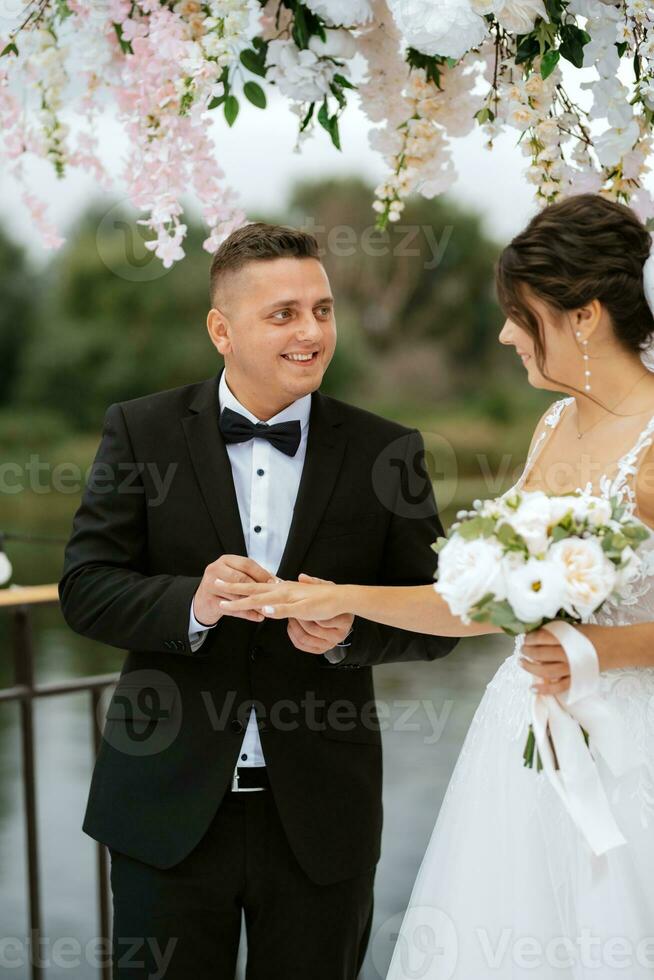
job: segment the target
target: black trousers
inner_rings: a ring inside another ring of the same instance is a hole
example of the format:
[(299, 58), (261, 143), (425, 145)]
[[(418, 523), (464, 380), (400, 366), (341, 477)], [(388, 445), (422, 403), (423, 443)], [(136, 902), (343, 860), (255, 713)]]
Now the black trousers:
[(110, 849), (114, 920), (112, 946), (113, 980), (233, 980), (241, 931), (241, 910), (244, 910), (247, 936), (247, 980), (355, 980), (359, 973), (370, 937), (375, 869), (335, 884), (317, 885), (306, 876), (292, 853), (282, 827), (271, 790), (227, 794), (203, 839), (181, 863), (164, 871)]

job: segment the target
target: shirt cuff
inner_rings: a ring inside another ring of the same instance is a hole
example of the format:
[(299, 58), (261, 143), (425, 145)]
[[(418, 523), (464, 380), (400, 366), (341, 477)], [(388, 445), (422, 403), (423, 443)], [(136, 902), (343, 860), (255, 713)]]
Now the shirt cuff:
[(189, 633), (203, 632), (214, 627), (216, 624), (207, 625), (199, 622), (194, 615), (193, 599), (192, 599), (190, 608), (189, 625)]
[(333, 664), (336, 664), (342, 661), (347, 655), (347, 648), (352, 645), (350, 642), (346, 642), (350, 637), (353, 631), (353, 626), (349, 632), (341, 643), (337, 644), (330, 650), (326, 651), (324, 655), (329, 662)]
[(343, 648), (339, 645), (325, 652), (324, 656), (331, 664), (336, 664), (342, 661), (347, 656), (347, 649)]
[(352, 644), (345, 641), (349, 640), (354, 630), (354, 624), (344, 639), (340, 644), (336, 644), (336, 648), (344, 647), (348, 647)]

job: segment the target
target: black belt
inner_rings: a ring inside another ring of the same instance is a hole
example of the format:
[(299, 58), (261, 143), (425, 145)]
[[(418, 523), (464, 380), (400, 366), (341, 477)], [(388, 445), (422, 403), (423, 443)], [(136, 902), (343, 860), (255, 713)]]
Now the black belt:
[(269, 785), (267, 770), (267, 766), (253, 766), (249, 767), (237, 767), (232, 778), (231, 791), (236, 792), (251, 791), (267, 789)]

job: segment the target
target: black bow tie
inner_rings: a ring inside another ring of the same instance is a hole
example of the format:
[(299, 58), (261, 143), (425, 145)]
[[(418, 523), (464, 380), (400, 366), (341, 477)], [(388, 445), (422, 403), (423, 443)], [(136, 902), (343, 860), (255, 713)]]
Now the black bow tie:
[(278, 450), (291, 457), (297, 453), (301, 440), (301, 427), (299, 419), (271, 425), (261, 422), (253, 423), (242, 415), (228, 408), (224, 408), (220, 415), (219, 426), (226, 443), (239, 443), (246, 442), (254, 438), (262, 438), (267, 440)]

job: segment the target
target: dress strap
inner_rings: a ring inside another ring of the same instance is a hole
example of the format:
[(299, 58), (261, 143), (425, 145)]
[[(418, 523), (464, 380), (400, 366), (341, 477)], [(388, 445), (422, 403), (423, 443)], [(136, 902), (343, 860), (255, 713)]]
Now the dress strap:
[(550, 410), (543, 420), (544, 425), (527, 458), (524, 469), (517, 482), (512, 489), (513, 490), (520, 488), (531, 470), (547, 439), (558, 423), (564, 410), (568, 404), (574, 401), (574, 396), (570, 396), (554, 402)]

